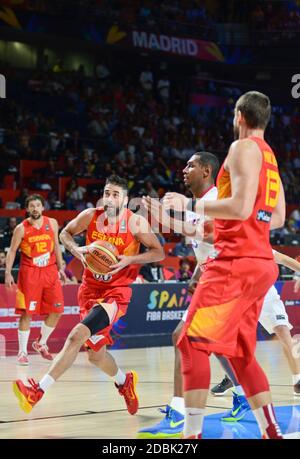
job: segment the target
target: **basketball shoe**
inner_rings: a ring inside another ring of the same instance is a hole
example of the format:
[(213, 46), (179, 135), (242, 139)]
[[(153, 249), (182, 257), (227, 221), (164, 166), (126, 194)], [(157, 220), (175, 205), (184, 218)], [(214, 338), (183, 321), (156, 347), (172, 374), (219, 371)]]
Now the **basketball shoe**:
[(19, 401), (19, 406), (24, 412), (28, 414), (36, 404), (40, 400), (44, 394), (43, 390), (38, 386), (40, 385), (33, 380), (35, 379), (27, 379), (30, 385), (26, 386), (21, 380), (17, 380), (13, 382), (13, 390), (15, 394)]
[(221, 418), (222, 421), (227, 422), (236, 422), (242, 420), (246, 414), (248, 412), (252, 409), (251, 408), (245, 396), (243, 395), (239, 395), (232, 391), (233, 393), (233, 405), (232, 409), (225, 413)]
[(18, 355), (18, 364), (22, 366), (27, 366), (29, 365), (28, 354), (25, 353), (21, 351)]
[(159, 411), (165, 415), (164, 419), (158, 423), (151, 427), (145, 428), (138, 431), (138, 439), (147, 438), (181, 438), (183, 430), (184, 424), (184, 417), (181, 413), (176, 410), (174, 410), (171, 406), (167, 405), (165, 410), (160, 408)]
[(49, 352), (48, 347), (46, 344), (40, 344), (37, 340), (32, 343), (32, 348), (44, 358), (44, 359), (53, 361), (53, 358), (52, 356)]
[(136, 391), (136, 385), (138, 380), (138, 376), (135, 371), (131, 371), (126, 374), (126, 379), (124, 384), (119, 386), (115, 383), (116, 388), (118, 389), (120, 395), (124, 397), (126, 404), (128, 412), (133, 416), (138, 410), (139, 406), (139, 402), (138, 397)]
[(229, 378), (225, 375), (224, 379), (218, 384), (211, 389), (211, 394), (215, 396), (223, 396), (229, 389), (233, 387), (233, 384)]

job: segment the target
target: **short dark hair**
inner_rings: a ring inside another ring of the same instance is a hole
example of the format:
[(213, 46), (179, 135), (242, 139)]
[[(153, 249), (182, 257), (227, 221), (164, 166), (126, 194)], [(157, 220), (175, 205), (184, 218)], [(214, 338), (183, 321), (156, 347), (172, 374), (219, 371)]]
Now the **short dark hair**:
[(249, 91), (241, 96), (236, 103), (236, 111), (240, 111), (244, 118), (247, 124), (250, 128), (254, 128), (265, 129), (270, 119), (271, 113), (271, 105), (269, 97), (264, 94), (257, 91)]
[(202, 151), (200, 152), (196, 152), (195, 155), (199, 157), (198, 162), (202, 165), (206, 166), (210, 166), (212, 171), (212, 176), (215, 181), (220, 165), (217, 156), (209, 152)]
[(25, 201), (25, 207), (26, 209), (31, 201), (39, 200), (42, 204), (44, 207), (45, 203), (45, 200), (43, 196), (39, 194), (33, 194), (29, 196), (28, 196)]
[(117, 175), (113, 174), (114, 175), (111, 175), (106, 179), (105, 186), (109, 184), (118, 186), (123, 189), (127, 194), (128, 192), (128, 187), (127, 180)]

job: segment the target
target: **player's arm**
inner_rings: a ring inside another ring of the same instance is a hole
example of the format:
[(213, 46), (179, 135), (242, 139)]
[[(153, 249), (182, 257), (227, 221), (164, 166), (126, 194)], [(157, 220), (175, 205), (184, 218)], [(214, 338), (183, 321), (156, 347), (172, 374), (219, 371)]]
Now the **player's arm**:
[[(248, 139), (243, 139), (235, 142), (231, 145), (226, 162), (226, 170), (230, 173), (231, 187), (231, 197), (213, 201), (209, 201), (197, 200), (194, 211), (200, 215), (205, 215), (213, 218), (235, 220), (247, 220), (250, 216), (253, 210), (257, 193), (259, 181), (259, 176), (262, 164), (262, 155), (256, 143)], [(168, 207), (177, 210), (185, 210), (189, 204), (189, 199), (181, 195), (174, 193), (167, 193), (164, 202)], [(176, 196), (181, 196), (178, 200)]]
[(66, 225), (66, 226), (62, 231), (59, 238), (61, 242), (65, 247), (73, 256), (77, 258), (85, 265), (84, 254), (88, 251), (86, 247), (79, 247), (75, 241), (74, 236), (83, 232), (86, 231), (94, 215), (95, 209), (87, 209), (83, 211)]
[(61, 250), (59, 242), (58, 233), (59, 228), (58, 225), (57, 220), (53, 219), (55, 218), (50, 218), (51, 225), (54, 233), (54, 250), (56, 258), (57, 265), (60, 279), (64, 285), (66, 282), (66, 276), (64, 272), (63, 265), (63, 259)]
[(197, 264), (195, 268), (192, 276), (189, 282), (188, 287), (188, 293), (192, 296), (196, 288), (198, 282), (200, 278), (201, 274), (200, 264)]
[[(298, 273), (300, 273), (300, 262), (299, 262), (291, 257), (282, 253), (273, 250), (274, 258), (275, 262), (284, 266)], [(300, 288), (300, 276), (298, 279), (297, 277), (294, 287), (294, 291), (297, 292)]]
[(143, 196), (143, 204), (153, 217), (166, 228), (169, 230), (173, 230), (174, 232), (194, 239), (203, 240), (203, 226), (194, 224), (186, 221), (182, 219), (176, 218), (171, 217), (167, 212), (165, 207), (160, 203), (158, 199), (154, 198), (150, 198), (149, 196)]
[(153, 232), (148, 222), (144, 217), (133, 214), (129, 221), (129, 227), (131, 232), (134, 236), (136, 240), (143, 244), (148, 250), (144, 253), (131, 256), (123, 255), (119, 257), (120, 262), (112, 266), (114, 268), (111, 272), (112, 275), (116, 273), (127, 266), (131, 264), (145, 264), (149, 263), (163, 260), (165, 256), (164, 250), (155, 234)]
[(275, 229), (283, 227), (285, 222), (286, 214), (286, 206), (284, 189), (281, 180), (280, 181), (280, 187), (278, 201), (276, 206), (273, 211), (271, 220), (270, 229)]
[(299, 262), (291, 257), (282, 253), (281, 253), (274, 250), (273, 249), (274, 259), (277, 264), (280, 264), (296, 272), (300, 272), (300, 262)]
[(12, 268), (14, 263), (17, 251), (21, 243), (24, 236), (24, 228), (23, 224), (19, 224), (14, 230), (10, 246), (7, 253), (6, 260), (5, 279), (5, 283), (6, 287), (10, 288), (14, 283), (14, 279), (11, 273)]

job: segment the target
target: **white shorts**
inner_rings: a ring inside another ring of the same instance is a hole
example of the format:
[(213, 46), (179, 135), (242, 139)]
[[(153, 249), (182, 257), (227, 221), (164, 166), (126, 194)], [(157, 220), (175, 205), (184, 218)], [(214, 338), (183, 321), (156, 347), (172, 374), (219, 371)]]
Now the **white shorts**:
[(266, 330), (270, 334), (274, 333), (274, 328), (277, 326), (286, 325), (289, 329), (293, 328), (289, 321), (288, 316), (286, 312), (284, 304), (281, 299), (275, 287), (276, 286), (272, 286), (267, 293), (265, 297), (261, 313), (259, 318), (259, 322)]
[[(275, 326), (286, 325), (289, 329), (293, 328), (289, 321), (288, 316), (286, 312), (284, 304), (280, 298), (275, 286), (272, 286), (267, 293), (265, 297), (261, 313), (259, 319), (260, 324), (264, 327), (269, 334), (273, 334)], [(181, 320), (184, 322), (187, 320), (188, 308), (184, 313), (184, 314)]]

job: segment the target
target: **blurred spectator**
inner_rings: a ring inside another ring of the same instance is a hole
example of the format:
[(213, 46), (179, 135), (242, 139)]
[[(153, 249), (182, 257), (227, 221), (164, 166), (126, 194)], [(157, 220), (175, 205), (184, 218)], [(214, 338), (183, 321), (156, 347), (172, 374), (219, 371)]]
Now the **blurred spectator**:
[(139, 80), (142, 87), (145, 91), (152, 91), (153, 87), (153, 73), (151, 70), (151, 65), (149, 64), (148, 63), (145, 70), (141, 72)]
[(72, 179), (69, 184), (66, 191), (66, 209), (71, 210), (83, 210), (81, 206), (85, 207), (84, 198), (85, 193), (87, 189), (79, 185), (76, 179)]
[(167, 103), (169, 99), (170, 95), (170, 82), (166, 75), (164, 75), (158, 80), (157, 85), (157, 89), (162, 101), (165, 103)]
[(162, 282), (164, 281), (163, 266), (158, 262), (154, 262), (145, 265), (141, 268), (140, 273), (147, 282)]
[(21, 209), (24, 209), (25, 207), (25, 202), (28, 196), (29, 196), (29, 192), (27, 188), (23, 188), (20, 193), (20, 194), (16, 199), (15, 201), (20, 204)]
[(289, 218), (293, 219), (295, 222), (297, 229), (298, 230), (300, 231), (300, 209), (298, 208), (294, 210), (293, 210), (290, 215)]
[(176, 279), (181, 282), (184, 282), (189, 280), (190, 279), (191, 279), (193, 273), (192, 272), (190, 269), (190, 264), (188, 260), (186, 259), (181, 259), (180, 262), (180, 267), (178, 271), (176, 273)]
[(53, 70), (54, 73), (60, 73), (64, 71), (63, 65), (63, 61), (62, 60), (58, 60), (54, 65), (52, 70)]
[(5, 269), (6, 265), (6, 254), (4, 250), (0, 250), (0, 269)]
[(78, 283), (77, 279), (72, 271), (68, 268), (67, 267), (66, 262), (67, 261), (63, 260), (63, 269), (65, 273), (66, 277), (66, 284), (76, 284)]
[(191, 247), (191, 246), (186, 245), (185, 237), (183, 236), (182, 235), (181, 241), (175, 245), (172, 255), (174, 256), (181, 257), (193, 256), (193, 251)]
[(15, 229), (18, 223), (17, 222), (17, 218), (15, 217), (10, 217), (7, 222), (7, 224), (3, 231), (3, 234), (2, 245), (4, 248), (10, 246), (12, 236)]

